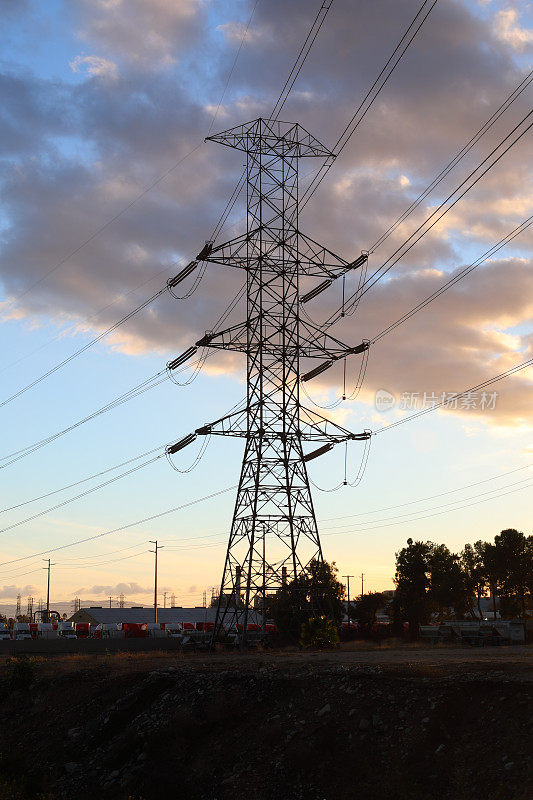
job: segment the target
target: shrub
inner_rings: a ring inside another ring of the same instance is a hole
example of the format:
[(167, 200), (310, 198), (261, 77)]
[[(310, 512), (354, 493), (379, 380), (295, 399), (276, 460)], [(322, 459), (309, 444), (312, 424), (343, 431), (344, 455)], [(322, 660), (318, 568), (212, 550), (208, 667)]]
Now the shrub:
[(310, 618), (302, 624), (301, 630), (300, 643), (304, 648), (331, 649), (338, 647), (339, 643), (339, 636), (337, 628), (334, 622), (324, 616)]
[(23, 690), (28, 689), (34, 680), (36, 671), (35, 664), (35, 660), (24, 656), (18, 656), (11, 660), (10, 688), (14, 689)]

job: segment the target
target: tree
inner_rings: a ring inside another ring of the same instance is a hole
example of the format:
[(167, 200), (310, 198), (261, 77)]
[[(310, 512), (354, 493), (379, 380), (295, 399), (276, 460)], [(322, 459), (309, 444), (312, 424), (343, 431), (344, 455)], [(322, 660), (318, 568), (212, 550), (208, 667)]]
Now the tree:
[(405, 548), (396, 553), (396, 571), (395, 576), (396, 594), (399, 611), (408, 622), (411, 637), (417, 637), (420, 624), (428, 623), (430, 613), (430, 607), (428, 593), (430, 582), (429, 558), (433, 548), (433, 543), (429, 542), (413, 541), (410, 537)]
[(484, 553), (485, 543), (481, 541), (477, 541), (474, 545), (466, 544), (460, 555), (460, 562), (462, 571), (466, 606), (472, 617), (476, 617), (483, 618), (483, 613), (481, 607), (481, 599), (484, 595), (487, 587), (487, 576), (483, 557)]
[(533, 537), (527, 537), (516, 529), (506, 529), (494, 537), (494, 545), (490, 545), (490, 555), (495, 587), (499, 595), (502, 615), (525, 617), (527, 606), (531, 598), (531, 591), (533, 564)]
[(463, 617), (467, 606), (466, 588), (459, 556), (450, 552), (446, 545), (433, 545), (428, 555), (429, 581), (428, 596), (433, 612), (437, 614), (438, 619), (443, 619), (450, 615), (452, 607), (455, 617)]
[(344, 586), (336, 579), (337, 569), (334, 563), (329, 563), (316, 560), (312, 560), (299, 576), (280, 589), (276, 594), (269, 599), (269, 607), (268, 611), (281, 633), (298, 641), (300, 635), (302, 624), (311, 618), (325, 617), (333, 621), (335, 625), (339, 625), (344, 615), (344, 608), (342, 600), (344, 595)]
[(389, 601), (388, 597), (380, 592), (369, 592), (357, 598), (355, 607), (354, 618), (364, 625), (371, 625), (375, 622), (377, 611), (387, 605)]

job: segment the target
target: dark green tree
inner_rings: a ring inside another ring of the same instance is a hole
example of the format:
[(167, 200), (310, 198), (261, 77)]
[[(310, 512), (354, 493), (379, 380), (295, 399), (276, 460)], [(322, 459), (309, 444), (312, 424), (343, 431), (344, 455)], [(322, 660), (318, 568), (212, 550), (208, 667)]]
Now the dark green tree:
[(466, 544), (460, 555), (460, 562), (462, 571), (465, 594), (465, 601), (468, 612), (474, 617), (483, 618), (483, 613), (481, 607), (481, 599), (485, 594), (487, 588), (488, 582), (484, 561), (484, 553), (485, 543), (481, 541), (477, 541), (474, 545)]
[(527, 537), (516, 529), (506, 529), (494, 537), (494, 544), (490, 549), (496, 590), (500, 597), (501, 615), (511, 617), (518, 616), (524, 618), (530, 601), (533, 564), (533, 537)]
[(372, 625), (375, 621), (378, 610), (385, 607), (389, 602), (389, 598), (380, 592), (369, 592), (357, 598), (355, 605), (355, 611), (352, 617), (364, 625)]
[(320, 562), (314, 559), (299, 576), (269, 598), (269, 612), (281, 633), (293, 639), (299, 640), (302, 624), (311, 618), (324, 617), (333, 621), (336, 626), (341, 623), (344, 613), (343, 599), (344, 593), (344, 586), (336, 579), (337, 569), (334, 563)]
[(457, 618), (463, 618), (468, 605), (467, 593), (459, 556), (451, 552), (445, 544), (433, 545), (428, 555), (429, 577), (428, 597), (432, 611), (436, 614), (438, 619), (442, 620), (450, 616), (453, 608), (453, 616)]
[(434, 546), (431, 542), (414, 541), (409, 537), (406, 547), (396, 553), (396, 571), (394, 580), (396, 587), (396, 597), (399, 613), (409, 624), (410, 637), (416, 638), (420, 625), (428, 622), (431, 611), (430, 599), (428, 595), (430, 584), (430, 556)]

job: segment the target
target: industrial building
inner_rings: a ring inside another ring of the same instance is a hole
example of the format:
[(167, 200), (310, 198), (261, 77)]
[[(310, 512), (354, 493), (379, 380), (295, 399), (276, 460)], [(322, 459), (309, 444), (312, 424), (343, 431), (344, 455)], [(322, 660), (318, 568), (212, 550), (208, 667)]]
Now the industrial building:
[[(154, 621), (154, 606), (124, 608), (116, 607), (112, 608), (96, 606), (81, 608), (68, 619), (73, 622), (88, 622), (94, 626), (103, 623), (107, 624), (120, 623), (148, 623)], [(217, 608), (195, 607), (191, 608), (176, 606), (169, 608), (157, 608), (157, 621), (161, 623), (175, 622), (180, 623), (214, 623), (216, 619)], [(249, 616), (249, 623), (261, 624), (260, 614), (250, 611)]]

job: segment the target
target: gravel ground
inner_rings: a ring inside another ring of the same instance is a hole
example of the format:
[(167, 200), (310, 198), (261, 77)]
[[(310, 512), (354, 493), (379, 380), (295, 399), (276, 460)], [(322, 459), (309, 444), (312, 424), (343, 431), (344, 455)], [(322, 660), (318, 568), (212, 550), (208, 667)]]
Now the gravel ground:
[(462, 648), (375, 648), (356, 646), (331, 653), (302, 653), (298, 652), (177, 656), (173, 654), (43, 659), (33, 664), (34, 678), (28, 690), (11, 686), (12, 661), (2, 665), (4, 703), (0, 710), (1, 800), (115, 798), (139, 800), (178, 798), (205, 800), (360, 800), (529, 800), (533, 795), (532, 729), (533, 725), (532, 649), (523, 647), (476, 651)]

